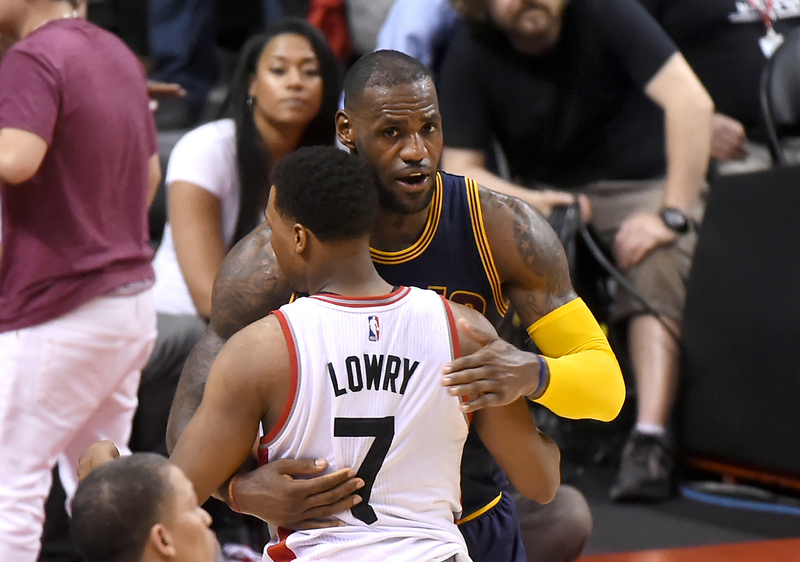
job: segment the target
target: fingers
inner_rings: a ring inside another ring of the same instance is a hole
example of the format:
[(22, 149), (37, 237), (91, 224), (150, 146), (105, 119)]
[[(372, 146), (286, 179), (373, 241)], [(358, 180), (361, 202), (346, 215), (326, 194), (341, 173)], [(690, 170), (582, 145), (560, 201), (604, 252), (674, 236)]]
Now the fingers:
[(278, 473), (291, 476), (310, 475), (318, 474), (326, 469), (328, 465), (327, 460), (323, 459), (280, 459), (269, 463)]
[(504, 401), (501, 400), (498, 395), (490, 393), (481, 395), (474, 399), (467, 402), (462, 402), (461, 411), (465, 413), (470, 413), (488, 407), (495, 407), (504, 405)]
[(489, 344), (497, 338), (492, 332), (477, 326), (462, 317), (457, 320), (457, 325), (459, 329), (459, 337), (466, 336), (482, 347)]
[(363, 488), (365, 484), (363, 480), (359, 478), (355, 478), (325, 492), (309, 497), (308, 502), (313, 506), (306, 509), (304, 514), (307, 519), (312, 519), (329, 518), (329, 517), (350, 509), (362, 502), (363, 498), (355, 493), (360, 489)]
[[(322, 494), (346, 483), (356, 481), (355, 472), (350, 468), (344, 468), (334, 472), (323, 476), (301, 481), (304, 486), (302, 491), (309, 496)], [(363, 484), (363, 480), (357, 479), (359, 481)], [(356, 489), (361, 488), (359, 485)]]
[(93, 470), (119, 457), (120, 453), (112, 441), (108, 440), (104, 440), (93, 444), (80, 456), (77, 472), (79, 482), (86, 478)]
[[(304, 501), (305, 508), (302, 513), (303, 518), (291, 527), (297, 529), (312, 529), (336, 526), (341, 526), (342, 522), (333, 516), (353, 508), (356, 505), (362, 502), (362, 497), (355, 493), (365, 485), (363, 479), (355, 478), (352, 469), (343, 469), (331, 474), (310, 480), (302, 483), (310, 485), (303, 491), (307, 495)], [(339, 483), (342, 478), (345, 480)], [(321, 490), (316, 492), (311, 490)]]
[(186, 95), (186, 91), (180, 84), (174, 83), (170, 83), (148, 80), (147, 84), (148, 94), (152, 97), (183, 97)]
[(442, 381), (449, 394), (461, 398), (462, 402), (461, 408), (463, 412), (471, 412), (485, 407), (505, 405), (515, 398), (516, 394), (508, 385), (508, 381), (489, 379), (484, 369), (470, 369), (453, 376), (445, 376)]

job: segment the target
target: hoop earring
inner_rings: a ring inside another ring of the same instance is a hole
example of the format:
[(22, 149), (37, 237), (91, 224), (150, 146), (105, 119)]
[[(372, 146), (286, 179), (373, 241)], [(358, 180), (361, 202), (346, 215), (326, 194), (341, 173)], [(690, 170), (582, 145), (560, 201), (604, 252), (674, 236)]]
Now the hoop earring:
[(254, 103), (254, 97), (249, 95), (246, 100), (246, 106), (247, 106), (249, 110), (250, 108), (252, 111)]

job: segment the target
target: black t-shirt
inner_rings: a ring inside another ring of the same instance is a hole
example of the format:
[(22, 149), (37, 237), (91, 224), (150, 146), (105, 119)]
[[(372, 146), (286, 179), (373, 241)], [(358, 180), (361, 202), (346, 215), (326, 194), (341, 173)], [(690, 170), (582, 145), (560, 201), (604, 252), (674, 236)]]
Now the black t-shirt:
[[(717, 111), (735, 118), (744, 124), (750, 137), (759, 138), (761, 122), (758, 93), (761, 73), (766, 60), (758, 42), (767, 32), (762, 17), (766, 0), (755, 0), (758, 10), (746, 0), (639, 0), (655, 17), (677, 45), (714, 100)], [(800, 0), (772, 0), (775, 31), (785, 34), (800, 24)]]
[(472, 33), (462, 30), (447, 53), (440, 72), (438, 84), (446, 147), (488, 150), (492, 136), (498, 140), (508, 160), (512, 176), (521, 183), (542, 182), (564, 188), (575, 187), (599, 179), (649, 179), (663, 175), (665, 171), (663, 112), (643, 94), (646, 84), (676, 50), (674, 44), (643, 7), (634, 0), (571, 0), (565, 9), (561, 36), (557, 45), (548, 53), (538, 56), (528, 56), (515, 51), (499, 33)]

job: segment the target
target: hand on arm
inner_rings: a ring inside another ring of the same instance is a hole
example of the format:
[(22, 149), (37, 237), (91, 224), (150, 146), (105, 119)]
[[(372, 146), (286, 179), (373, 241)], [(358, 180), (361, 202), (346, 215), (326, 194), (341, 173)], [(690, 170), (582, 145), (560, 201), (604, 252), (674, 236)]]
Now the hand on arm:
[(484, 408), (509, 404), (520, 397), (529, 396), (535, 392), (539, 385), (540, 375), (539, 369), (541, 364), (535, 355), (521, 350), (500, 338), (495, 330), (483, 316), (476, 312), (459, 305), (451, 304), (457, 323), (462, 353), (462, 357), (454, 360), (445, 366), (444, 371), (443, 384), (452, 395), (461, 397), (464, 401), (462, 408), (464, 412), (472, 412)]
[[(556, 444), (538, 430), (524, 398), (514, 397), (507, 401), (495, 400), (488, 404), (496, 407), (484, 407), (474, 412), (473, 423), (484, 444), (518, 491), (530, 499), (544, 504), (552, 500), (560, 483), (560, 453)], [(481, 353), (494, 343), (502, 341), (494, 328), (485, 317), (473, 310), (453, 303), (451, 307), (455, 316), (461, 350), (465, 354)], [(462, 410), (474, 411), (472, 400), (481, 400), (482, 383), (478, 383)], [(508, 378), (526, 378), (508, 374)]]
[[(540, 394), (534, 390), (539, 387), (541, 363), (535, 354), (519, 350), (508, 344), (487, 338), (480, 350), (450, 363), (448, 376), (462, 388), (466, 384), (487, 385), (487, 381), (507, 390), (495, 389), (491, 398), (503, 396), (502, 400), (494, 400), (492, 404), (508, 404), (516, 398), (536, 392), (535, 400), (563, 417), (611, 420), (617, 415), (626, 396), (621, 371), (604, 334), (586, 306), (577, 297), (571, 285), (567, 263), (562, 246), (552, 229), (539, 214), (517, 199), (487, 190), (481, 190), (481, 201), (487, 235), (504, 293), (546, 359), (549, 378)], [(557, 340), (565, 342), (563, 346), (551, 345), (549, 335), (557, 330)]]
[(466, 176), (480, 184), (501, 193), (513, 196), (523, 201), (538, 211), (545, 217), (549, 217), (555, 207), (569, 205), (578, 200), (581, 208), (581, 215), (585, 223), (591, 218), (591, 207), (588, 199), (583, 195), (577, 196), (571, 193), (552, 190), (539, 190), (523, 187), (499, 177), (486, 169), (484, 152), (480, 150), (445, 147), (443, 152), (442, 163), (442, 168), (448, 172)]

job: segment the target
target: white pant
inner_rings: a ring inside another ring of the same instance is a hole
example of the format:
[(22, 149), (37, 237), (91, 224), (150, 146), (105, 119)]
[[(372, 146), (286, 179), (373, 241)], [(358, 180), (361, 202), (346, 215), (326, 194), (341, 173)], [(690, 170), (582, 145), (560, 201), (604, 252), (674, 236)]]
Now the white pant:
[(95, 441), (108, 439), (125, 446), (130, 436), (132, 418), (137, 405), (137, 392), (142, 368), (150, 355), (156, 334), (156, 320), (151, 289), (137, 295), (100, 297), (58, 318), (33, 327), (0, 334), (0, 562), (36, 562), (44, 516), (44, 502), (51, 484), (51, 471), (57, 460), (61, 463), (61, 473), (68, 498), (75, 492), (78, 457)]

